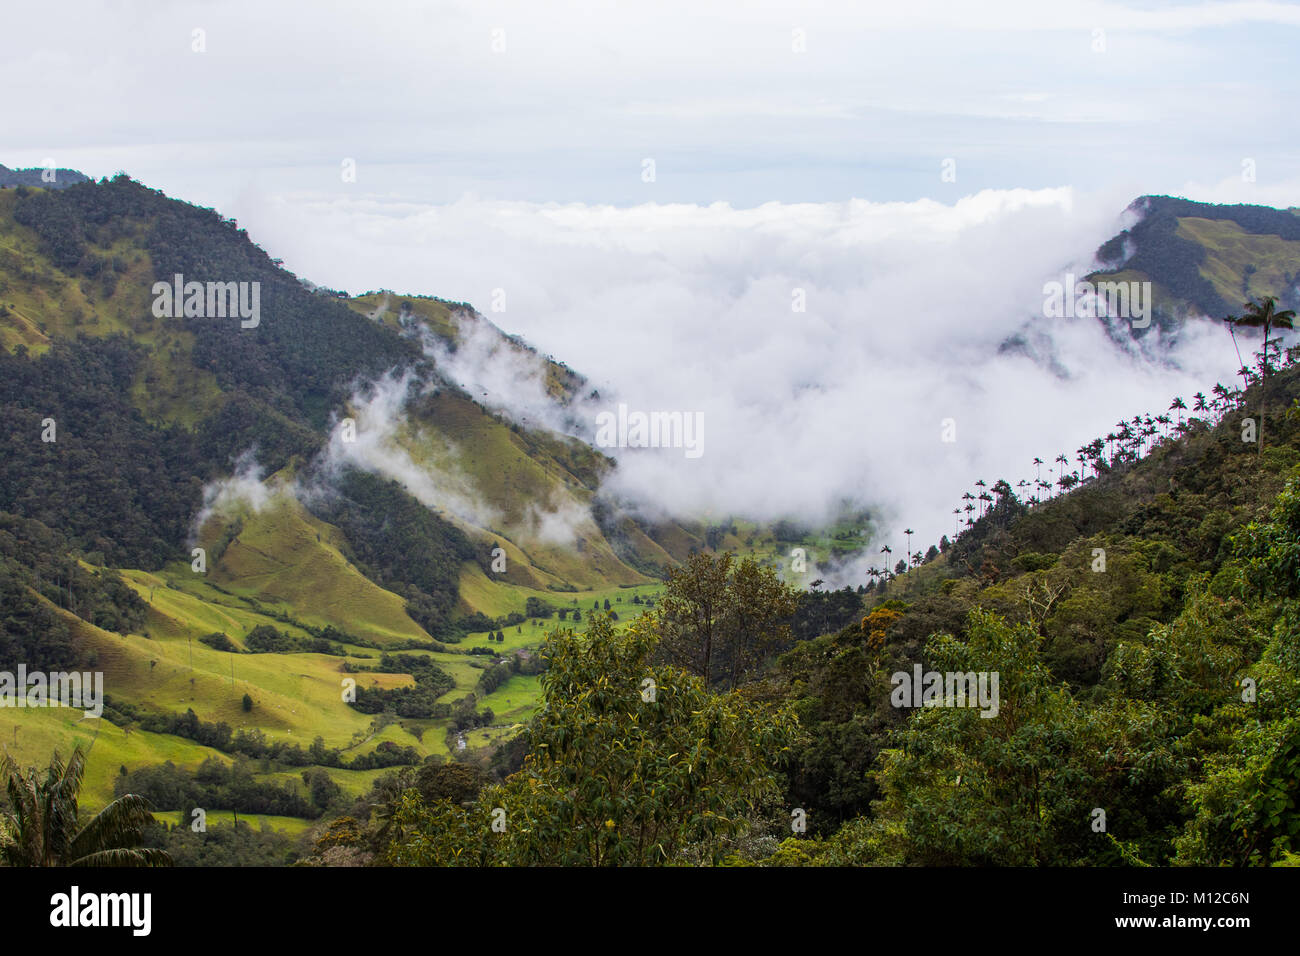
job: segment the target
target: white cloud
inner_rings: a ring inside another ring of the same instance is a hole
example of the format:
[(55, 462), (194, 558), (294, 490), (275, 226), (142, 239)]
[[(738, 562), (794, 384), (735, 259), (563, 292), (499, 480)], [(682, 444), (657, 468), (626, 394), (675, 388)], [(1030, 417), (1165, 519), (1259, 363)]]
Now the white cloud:
[(467, 522), (482, 527), (491, 527), (500, 517), (475, 491), (472, 480), (457, 467), (458, 450), (444, 439), (440, 450), (425, 442), (425, 448), (438, 456), (417, 462), (403, 444), (401, 431), (411, 426), (404, 409), (413, 381), (412, 374), (392, 375), (358, 389), (349, 402), (352, 415), (336, 421), (321, 461), (323, 479), (329, 482), (347, 465), (395, 480), (425, 506), (437, 511), (446, 511)]
[[(508, 310), (489, 317), (589, 376), (602, 401), (579, 406), (593, 435), (596, 412), (626, 401), (632, 410), (701, 412), (707, 437), (702, 458), (688, 459), (680, 449), (610, 449), (621, 462), (611, 486), (630, 498), (678, 515), (825, 518), (845, 499), (872, 506), (898, 551), (897, 531), (910, 524), (923, 546), (952, 531), (951, 509), (977, 478), (1015, 480), (1032, 474), (1032, 458), (1068, 453), (1137, 412), (1162, 411), (1172, 399), (1229, 379), (1235, 362), (1229, 340), (1213, 325), (1188, 330), (1165, 365), (1115, 347), (1095, 321), (1043, 318), (1043, 283), (1066, 271), (1089, 272), (1092, 251), (1125, 224), (1117, 213), (1131, 197), (1059, 190), (984, 191), (956, 202), (778, 204), (738, 210), (725, 204), (615, 207), (468, 200), (391, 215), (378, 203), (276, 203), (248, 221), (275, 223), (296, 259), (329, 285), (359, 289), (381, 286), (486, 304), (494, 288), (506, 289)], [(514, 359), (494, 367), (492, 340), (473, 338), (448, 366), (482, 399), (537, 416), (534, 373)], [(1023, 329), (1050, 365), (998, 348)], [(956, 419), (957, 443), (940, 441), (944, 418)], [(796, 289), (806, 295), (807, 312), (791, 311)], [(348, 240), (359, 234), (373, 240), (360, 250)]]
[(203, 503), (191, 526), (191, 538), (195, 540), (209, 519), (215, 516), (231, 517), (246, 509), (256, 513), (265, 509), (282, 490), (293, 495), (293, 490), (275, 486), (264, 480), (264, 469), (257, 463), (255, 447), (243, 451), (237, 459), (231, 476), (211, 481), (203, 488)]

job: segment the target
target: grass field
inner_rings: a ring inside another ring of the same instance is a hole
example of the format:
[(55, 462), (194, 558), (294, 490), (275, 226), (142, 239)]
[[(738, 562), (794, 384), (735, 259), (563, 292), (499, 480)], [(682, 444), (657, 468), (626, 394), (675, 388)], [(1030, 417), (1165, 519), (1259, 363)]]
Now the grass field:
[[(263, 624), (303, 638), (310, 633), (275, 616), (282, 607), (249, 603), (249, 598), (179, 564), (157, 573), (128, 570), (122, 576), (150, 608), (141, 634), (118, 635), (96, 628), (66, 612), (60, 612), (104, 676), (105, 695), (149, 712), (182, 713), (190, 708), (204, 722), (226, 722), (233, 730), (258, 729), (269, 738), (309, 746), (317, 736), (349, 757), (370, 752), (384, 742), (451, 759), (455, 748), (448, 746), (449, 719), (377, 719), (350, 708), (342, 699), (342, 679), (352, 676), (360, 686), (394, 687), (413, 683), (409, 674), (344, 673), (343, 663), (374, 667), (380, 651), (349, 646), (347, 658), (313, 653), (274, 654), (226, 653), (202, 644), (198, 638), (214, 632), (226, 633), (237, 645), (252, 628)], [(56, 749), (66, 757), (76, 743), (90, 750), (82, 800), (87, 810), (97, 810), (114, 798), (113, 784), (120, 771), (169, 761), (192, 771), (210, 757), (229, 763), (234, 757), (174, 736), (121, 727), (67, 709), (0, 709), (0, 742), (22, 765), (44, 766)], [(445, 651), (426, 649), (401, 652), (432, 658), (456, 683), (440, 700), (450, 703), (478, 690), (479, 677), (501, 654), (538, 649), (549, 633), (562, 626), (585, 632), (592, 604), (609, 599), (624, 625), (645, 608), (631, 603), (632, 596), (653, 597), (662, 586), (614, 587), (562, 594), (494, 583), (514, 609), (533, 594), (559, 606), (583, 608), (584, 621), (534, 620), (503, 629), (505, 643), (488, 642), (486, 633), (474, 634)], [(538, 706), (541, 682), (537, 676), (516, 675), (476, 703), (477, 709), (492, 708), (494, 724), (465, 734), (469, 751), (497, 745), (517, 733)], [(350, 798), (361, 797), (385, 770), (356, 771), (324, 768)], [(257, 779), (300, 782), (303, 768), (261, 771), (256, 760), (251, 765)], [(295, 835), (309, 827), (311, 821), (266, 817), (269, 826)], [(491, 647), (493, 656), (468, 654), (470, 647)], [(242, 707), (245, 693), (253, 700), (249, 712)]]

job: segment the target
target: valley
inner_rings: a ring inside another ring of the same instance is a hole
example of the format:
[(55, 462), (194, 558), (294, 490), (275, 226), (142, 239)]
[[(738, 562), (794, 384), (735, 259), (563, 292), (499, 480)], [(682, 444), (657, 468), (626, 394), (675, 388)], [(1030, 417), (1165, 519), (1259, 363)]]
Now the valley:
[[(510, 843), (508, 861), (654, 861), (646, 798), (597, 793), (571, 812), (567, 794), (609, 779), (640, 793), (648, 767), (610, 768), (623, 752), (659, 754), (636, 710), (663, 689), (667, 740), (652, 794), (671, 803), (676, 861), (1062, 862), (1076, 849), (1068, 836), (1027, 847), (1010, 839), (961, 853), (943, 849), (925, 809), (947, 770), (900, 746), (914, 738), (1013, 792), (995, 731), (960, 727), (983, 751), (920, 736), (947, 725), (890, 711), (884, 678), (947, 660), (957, 673), (1003, 669), (1002, 694), (1051, 692), (1058, 704), (1034, 714), (1074, 740), (1072, 754), (1156, 733), (1134, 713), (1180, 694), (1125, 669), (1188, 622), (1211, 576), (1241, 574), (1239, 535), (1262, 522), (1300, 463), (1295, 348), (1264, 355), (1239, 389), (1099, 440), (1051, 482), (978, 481), (940, 541), (921, 540), (861, 501), (843, 501), (822, 527), (792, 516), (672, 515), (610, 492), (618, 447), (656, 447), (689, 461), (704, 451), (701, 413), (605, 411), (584, 376), (500, 329), (467, 304), (383, 289), (353, 296), (300, 281), (229, 220), (121, 177), (54, 190), (0, 189), (0, 503), (0, 666), (86, 669), (104, 675), (104, 714), (0, 708), (0, 740), (15, 765), (38, 767), (78, 746), (86, 758), (80, 805), (92, 813), (127, 793), (144, 793), (164, 826), (155, 835), (188, 861), (237, 859), (317, 865), (342, 846), (348, 859), (426, 865), (498, 852), (471, 839), (451, 853), (446, 834), (473, 834), (489, 793), (538, 813), (597, 813), (582, 826), (611, 831), (591, 845)], [(1157, 291), (1133, 307), (1161, 330), (1204, 320), (1187, 312), (1216, 297), (1294, 295), (1300, 239), (1287, 212), (1210, 208), (1149, 196), (1124, 263), (1106, 257), (1083, 285), (1132, 282)], [(1113, 846), (1077, 850), (1089, 860), (1215, 858), (1198, 836), (1179, 850), (1167, 833), (1201, 824), (1168, 794), (1185, 785), (1159, 775), (1147, 793), (1158, 821)], [(150, 307), (149, 289), (213, 289), (217, 277), (246, 276), (259, 298), (232, 301), (237, 321), (209, 320), (198, 310)], [(1263, 622), (1247, 644), (1212, 652), (1238, 669), (1274, 667)], [(1268, 448), (1242, 450), (1234, 419), (1268, 404)], [(722, 768), (706, 814), (687, 813), (700, 766)], [(777, 843), (784, 802), (797, 801), (809, 840)], [(1200, 684), (1202, 717), (1230, 721), (1224, 689)], [(1115, 775), (1077, 756), (1119, 805), (1134, 808)], [(185, 835), (196, 813), (233, 846)], [(991, 701), (976, 718), (998, 729), (1016, 711)], [(605, 774), (578, 774), (559, 757), (571, 746)], [(1183, 748), (1189, 711), (1177, 710), (1175, 736), (1144, 747)], [(1094, 579), (1083, 557), (1106, 553), (1110, 570)], [(710, 763), (705, 741), (737, 746)], [(953, 806), (968, 827), (979, 803)], [(768, 745), (790, 765), (767, 768)], [(389, 826), (420, 838), (394, 842)]]

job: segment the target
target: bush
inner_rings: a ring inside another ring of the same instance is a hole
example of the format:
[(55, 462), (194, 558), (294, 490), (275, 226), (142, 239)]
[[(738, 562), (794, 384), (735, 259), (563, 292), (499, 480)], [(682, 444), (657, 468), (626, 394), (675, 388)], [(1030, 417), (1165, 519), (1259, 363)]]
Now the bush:
[(224, 633), (214, 632), (199, 638), (200, 642), (216, 650), (229, 653), (237, 653), (239, 649)]

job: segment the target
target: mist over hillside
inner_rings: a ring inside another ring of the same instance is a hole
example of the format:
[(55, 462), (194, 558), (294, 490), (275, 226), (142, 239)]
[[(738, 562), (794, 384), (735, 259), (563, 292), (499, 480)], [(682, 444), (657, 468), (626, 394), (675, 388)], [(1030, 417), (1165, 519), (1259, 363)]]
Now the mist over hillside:
[[(592, 441), (596, 416), (620, 403), (645, 411), (697, 413), (706, 425), (702, 455), (688, 459), (680, 449), (602, 448), (620, 463), (605, 488), (650, 513), (699, 519), (737, 514), (765, 521), (827, 522), (847, 506), (877, 513), (882, 541), (909, 525), (928, 543), (953, 529), (941, 517), (969, 483), (1030, 476), (1032, 459), (1070, 452), (1117, 421), (1231, 379), (1238, 363), (1222, 325), (1202, 320), (1158, 285), (1155, 323), (1136, 336), (1129, 323), (1045, 316), (1043, 284), (1115, 265), (1095, 256), (1133, 230), (1143, 240), (1140, 262), (1162, 262), (1141, 231), (1141, 213), (1126, 198), (1059, 190), (988, 191), (954, 202), (769, 204), (755, 208), (648, 204), (628, 208), (467, 200), (436, 208), (376, 202), (241, 204), (238, 215), (296, 268), (340, 286), (429, 290), (469, 302), (499, 326), (569, 364), (589, 380), (600, 400), (580, 400), (555, 424)], [(455, 355), (455, 375), (518, 420), (541, 418), (535, 371), (508, 365), (480, 347)], [(956, 441), (941, 440), (947, 419), (955, 423)], [(370, 238), (360, 251), (346, 239), (358, 233)]]

